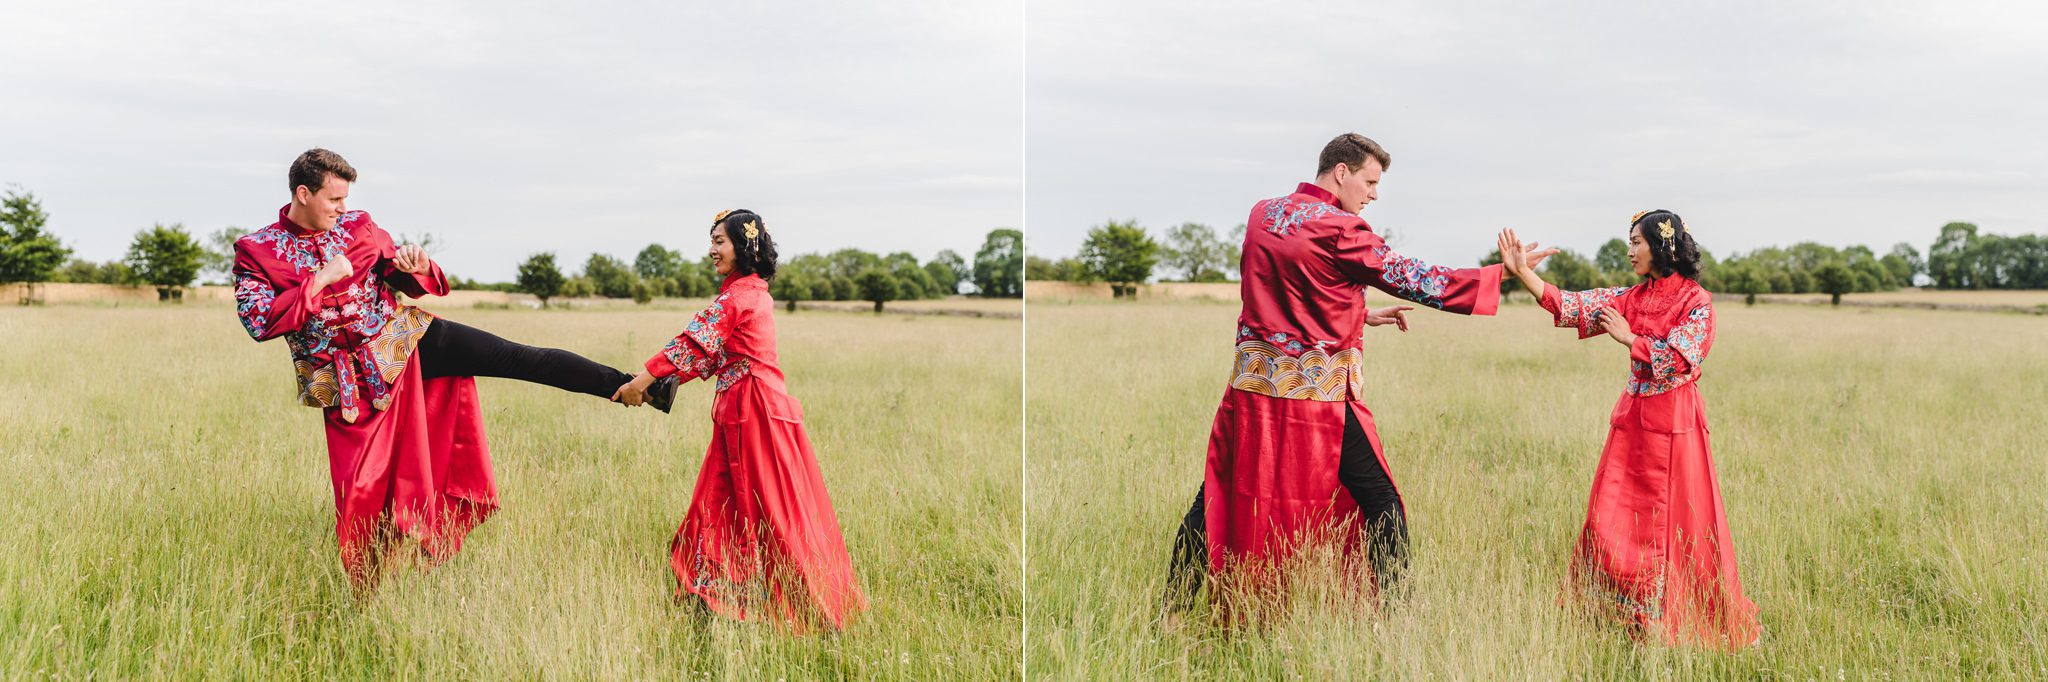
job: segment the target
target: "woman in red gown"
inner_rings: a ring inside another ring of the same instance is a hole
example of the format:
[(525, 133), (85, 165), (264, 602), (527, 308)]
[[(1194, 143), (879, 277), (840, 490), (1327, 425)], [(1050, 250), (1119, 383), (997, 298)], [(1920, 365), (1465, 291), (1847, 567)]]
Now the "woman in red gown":
[(628, 383), (620, 387), (616, 399), (637, 406), (655, 380), (672, 375), (715, 382), (712, 439), (686, 516), (672, 542), (670, 563), (678, 581), (678, 598), (693, 594), (714, 612), (736, 619), (770, 618), (799, 633), (818, 627), (839, 630), (868, 605), (858, 583), (815, 457), (804, 431), (801, 405), (787, 393), (777, 362), (773, 308), (766, 281), (775, 275), (777, 255), (763, 219), (752, 211), (734, 210), (713, 218), (711, 258), (723, 280), (720, 293)]
[(1711, 295), (1697, 283), (1699, 251), (1682, 219), (1673, 212), (1659, 210), (1636, 214), (1629, 230), (1629, 259), (1641, 284), (1565, 293), (1543, 281), (1526, 263), (1527, 252), (1511, 230), (1501, 233), (1501, 250), (1506, 266), (1552, 315), (1557, 326), (1576, 328), (1581, 339), (1606, 335), (1629, 349), (1632, 375), (1611, 416), (1609, 433), (1594, 477), (1588, 511), (1571, 564), (1568, 590), (1577, 598), (1629, 624), (1634, 633), (1670, 644), (1693, 644), (1733, 650), (1753, 644), (1760, 636), (1755, 605), (1741, 593), (1734, 549), (1710, 453), (1707, 424), (1697, 383), (1715, 334)]

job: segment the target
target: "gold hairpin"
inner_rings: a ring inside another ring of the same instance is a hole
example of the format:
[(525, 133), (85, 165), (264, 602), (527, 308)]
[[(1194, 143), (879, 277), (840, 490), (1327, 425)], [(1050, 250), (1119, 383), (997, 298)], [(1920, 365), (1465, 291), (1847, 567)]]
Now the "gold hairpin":
[(1675, 234), (1674, 229), (1668, 219), (1659, 223), (1659, 233), (1661, 238), (1665, 240), (1670, 240)]
[(732, 213), (732, 210), (727, 210), (719, 213), (713, 218), (714, 225), (722, 221)]
[(744, 226), (744, 233), (746, 238), (751, 241), (757, 239), (759, 235), (759, 230), (755, 221), (750, 219)]

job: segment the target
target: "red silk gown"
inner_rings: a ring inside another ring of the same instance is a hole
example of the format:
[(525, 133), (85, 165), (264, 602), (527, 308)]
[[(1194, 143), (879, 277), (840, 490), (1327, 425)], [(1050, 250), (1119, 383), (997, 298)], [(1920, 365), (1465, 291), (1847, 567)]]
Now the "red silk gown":
[[(458, 551), (465, 535), (497, 508), (497, 498), (474, 380), (468, 377), (423, 379), (412, 352), (435, 317), (396, 299), (400, 292), (416, 297), (447, 294), (448, 284), (438, 265), (416, 275), (395, 268), (396, 245), (363, 211), (345, 213), (330, 230), (314, 232), (289, 220), (285, 207), (275, 223), (237, 239), (234, 266), (238, 315), (252, 338), (262, 341), (283, 336), (290, 348), (302, 404), (323, 408), (330, 471), (337, 513), (337, 537), (344, 569), (355, 584), (365, 584), (373, 553), (387, 550), (375, 541), (389, 529), (414, 538), (436, 563)], [(310, 284), (314, 274), (332, 258), (349, 258), (354, 270), (352, 276), (316, 291)]]
[(723, 281), (720, 294), (661, 351), (644, 364), (651, 375), (715, 381), (714, 433), (685, 518), (672, 541), (670, 563), (678, 581), (678, 595), (694, 594), (719, 614), (738, 619), (769, 618), (798, 633), (816, 626), (840, 630), (868, 604), (860, 588), (817, 462), (804, 431), (801, 404), (786, 393), (783, 375), (777, 366), (773, 304), (762, 277), (736, 274)]
[(1630, 350), (1631, 376), (1610, 417), (1610, 429), (1594, 478), (1586, 518), (1571, 565), (1570, 589), (1577, 595), (1668, 644), (1696, 644), (1734, 650), (1754, 643), (1760, 634), (1755, 605), (1741, 594), (1733, 545), (1709, 448), (1709, 430), (1696, 384), (1715, 335), (1711, 295), (1689, 278), (1668, 276), (1634, 286), (1565, 293), (1547, 285), (1540, 302), (1560, 327), (1576, 327), (1581, 339), (1595, 336), (1593, 312), (1611, 304), (1619, 310), (1636, 336)]
[(1238, 325), (1235, 366), (1214, 422), (1208, 450), (1204, 492), (1210, 568), (1229, 587), (1231, 571), (1255, 572), (1293, 556), (1305, 535), (1337, 525), (1347, 553), (1355, 553), (1363, 526), (1354, 501), (1338, 481), (1346, 409), (1354, 413), (1384, 469), (1392, 476), (1370, 412), (1363, 403), (1360, 372), (1367, 286), (1409, 301), (1460, 314), (1492, 315), (1498, 306), (1501, 267), (1453, 269), (1430, 265), (1392, 251), (1360, 216), (1339, 209), (1331, 192), (1304, 182), (1292, 194), (1259, 202), (1251, 209), (1241, 259), (1242, 310)]

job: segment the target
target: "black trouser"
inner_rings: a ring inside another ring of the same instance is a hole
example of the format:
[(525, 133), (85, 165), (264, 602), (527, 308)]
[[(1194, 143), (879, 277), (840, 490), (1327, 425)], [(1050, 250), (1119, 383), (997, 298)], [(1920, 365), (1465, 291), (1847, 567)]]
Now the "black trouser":
[(423, 378), (459, 376), (511, 378), (609, 399), (619, 387), (632, 380), (632, 376), (565, 350), (533, 347), (508, 341), (490, 333), (443, 318), (434, 320), (419, 342), (415, 356), (420, 363)]
[[(1353, 412), (1347, 407), (1338, 478), (1360, 509), (1368, 540), (1368, 556), (1383, 591), (1392, 587), (1407, 566), (1408, 537), (1400, 496)], [(1199, 488), (1190, 509), (1179, 528), (1170, 564), (1166, 599), (1170, 605), (1191, 605), (1201, 585), (1208, 566), (1204, 491)]]

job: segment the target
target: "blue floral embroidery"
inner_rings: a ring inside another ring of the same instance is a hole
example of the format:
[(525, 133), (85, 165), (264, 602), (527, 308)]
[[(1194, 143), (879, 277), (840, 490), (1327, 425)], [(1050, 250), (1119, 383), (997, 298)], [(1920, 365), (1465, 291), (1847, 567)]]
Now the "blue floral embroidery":
[(1444, 309), (1442, 298), (1448, 286), (1453, 269), (1431, 265), (1422, 261), (1396, 253), (1384, 245), (1373, 247), (1372, 252), (1383, 262), (1379, 277), (1398, 297), (1438, 309)]
[(275, 296), (275, 291), (254, 277), (240, 274), (235, 293), (238, 315), (251, 337), (261, 340), (264, 331), (268, 326), (268, 318)]
[(1711, 306), (1700, 306), (1689, 311), (1685, 321), (1672, 329), (1665, 339), (1649, 338), (1650, 362), (1632, 361), (1628, 393), (1635, 395), (1653, 395), (1665, 392), (1697, 378), (1701, 372), (1711, 314)]
[(1263, 220), (1268, 231), (1284, 237), (1309, 222), (1334, 213), (1343, 213), (1341, 209), (1320, 201), (1296, 202), (1290, 196), (1265, 200), (1259, 204), (1263, 207)]

